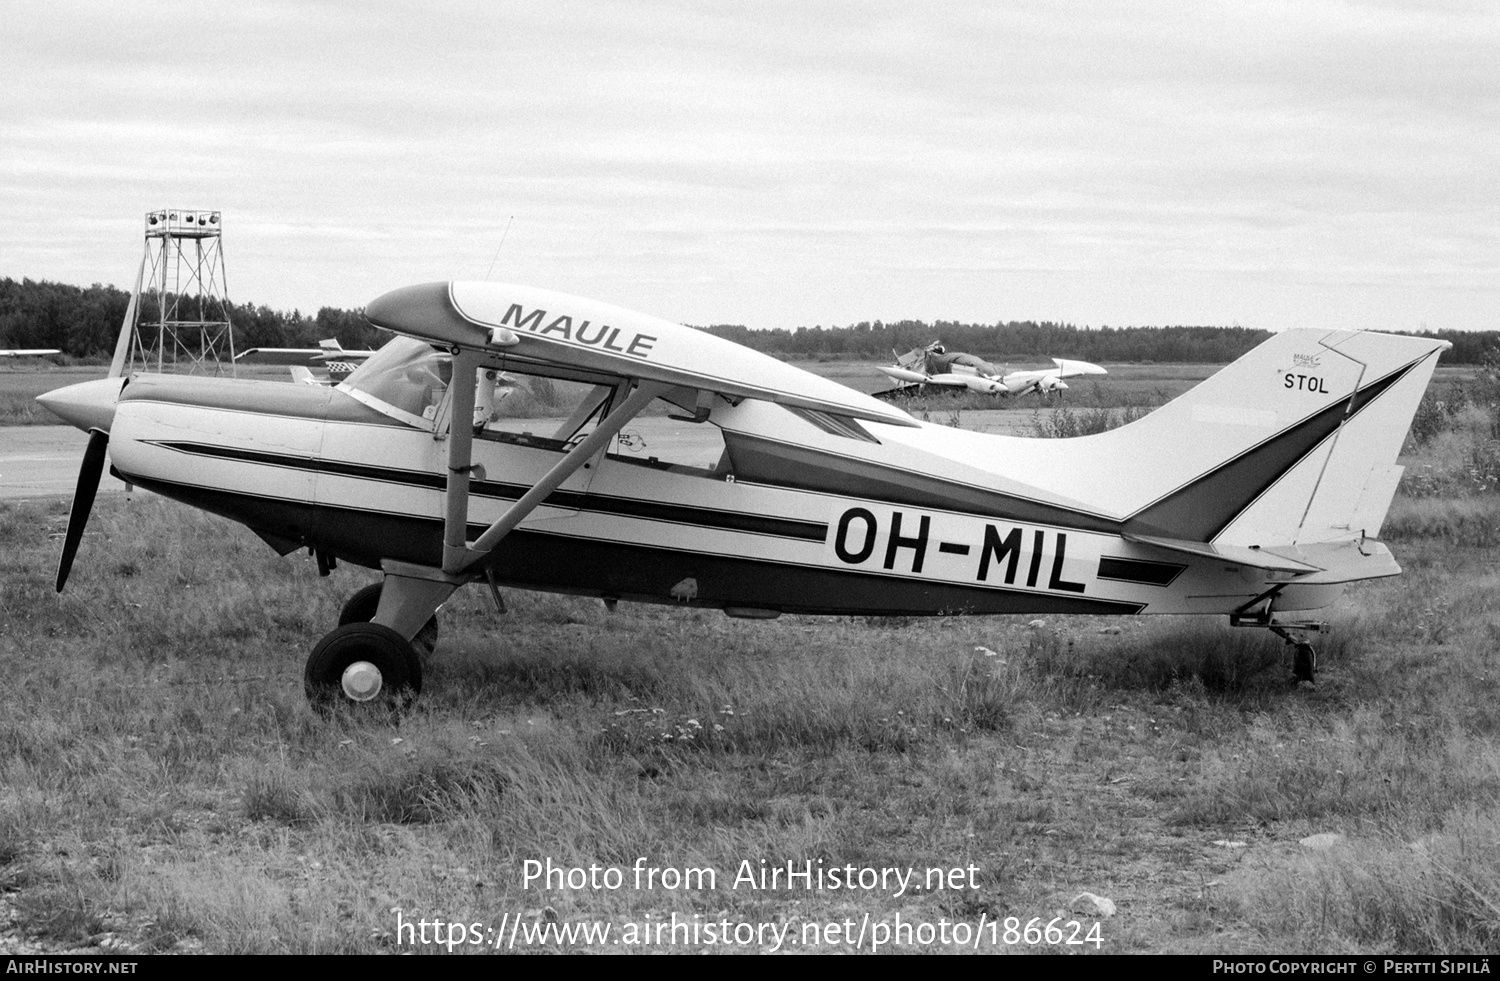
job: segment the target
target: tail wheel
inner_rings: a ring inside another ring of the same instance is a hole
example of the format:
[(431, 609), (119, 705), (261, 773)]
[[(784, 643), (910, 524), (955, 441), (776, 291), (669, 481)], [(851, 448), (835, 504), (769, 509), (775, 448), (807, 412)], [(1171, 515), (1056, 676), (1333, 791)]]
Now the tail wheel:
[[(377, 611), (383, 584), (378, 582), (366, 586), (355, 592), (344, 604), (339, 619), (339, 626), (355, 623), (366, 623), (372, 621)], [(424, 662), (432, 657), (437, 645), (439, 637), (439, 622), (435, 613), (409, 642)]]
[(1316, 654), (1312, 645), (1305, 642), (1299, 642), (1294, 645), (1293, 662), (1293, 673), (1295, 682), (1314, 682), (1316, 659)]
[(421, 661), (409, 643), (391, 628), (375, 623), (351, 623), (340, 626), (325, 636), (314, 648), (306, 663), (304, 678), (306, 696), (314, 709), (326, 714), (342, 709), (356, 713), (401, 713), (413, 704), (422, 688)]

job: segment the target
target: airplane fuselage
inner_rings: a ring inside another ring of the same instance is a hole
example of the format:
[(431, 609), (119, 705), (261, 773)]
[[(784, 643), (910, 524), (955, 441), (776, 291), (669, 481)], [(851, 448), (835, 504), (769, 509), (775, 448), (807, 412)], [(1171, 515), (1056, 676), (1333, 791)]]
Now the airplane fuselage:
[[(1197, 560), (1126, 540), (1106, 516), (1077, 512), (1072, 522), (1036, 520), (1039, 514), (1069, 512), (982, 488), (944, 457), (823, 433), (806, 424), (793, 445), (764, 422), (800, 424), (778, 406), (746, 403), (715, 410), (727, 451), (721, 460), (680, 464), (614, 447), (576, 471), (485, 562), (502, 585), (638, 601), (692, 604), (741, 614), (1146, 613), (1228, 613), (1265, 591), (1267, 582), (1210, 559)], [(446, 440), (393, 421), (338, 391), (274, 382), (142, 378), (129, 384), (116, 409), (111, 445), (114, 469), (130, 482), (243, 523), (283, 550), (304, 546), (348, 562), (378, 568), (386, 559), (434, 567), (441, 563)], [(561, 455), (558, 446), (475, 440), (469, 521), (471, 541), (549, 470)], [(677, 430), (713, 429), (713, 423), (677, 423)], [(840, 483), (877, 492), (841, 493)]]
[[(422, 283), (387, 293), (365, 308), (371, 323), (399, 334), (336, 386), (112, 374), (45, 395), (42, 404), (90, 434), (59, 562), (56, 588), (65, 586), (107, 455), (123, 479), (245, 524), (283, 555), (306, 546), (327, 572), (340, 560), (380, 569), (383, 580), (352, 595), (306, 662), (303, 685), (313, 706), (403, 710), (422, 688), (420, 649), (431, 649), (439, 607), (458, 589), (479, 579), (513, 587), (720, 609), (732, 616), (800, 614), (931, 615), (966, 613), (1219, 614), (1277, 631), (1295, 645), (1294, 675), (1313, 678), (1313, 647), (1292, 637), (1321, 624), (1288, 615), (1329, 606), (1347, 583), (1400, 573), (1378, 536), (1401, 474), (1397, 453), (1444, 342), (1349, 331), (1285, 331), (1159, 410), (1116, 430), (1061, 441), (989, 435), (920, 423), (895, 407), (694, 329), (578, 297), (511, 284)], [(1054, 369), (996, 377), (982, 366), (925, 377), (925, 384), (1061, 387), (1063, 378), (1104, 369), (1054, 358)]]

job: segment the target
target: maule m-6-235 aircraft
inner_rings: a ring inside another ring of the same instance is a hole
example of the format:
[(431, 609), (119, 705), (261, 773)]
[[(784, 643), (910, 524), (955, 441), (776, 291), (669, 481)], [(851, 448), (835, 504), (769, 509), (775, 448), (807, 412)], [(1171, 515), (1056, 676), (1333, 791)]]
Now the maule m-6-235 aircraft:
[[(1445, 341), (1328, 329), (1282, 332), (1173, 402), (1114, 432), (1056, 441), (988, 435), (919, 423), (891, 405), (685, 326), (557, 292), (489, 283), (435, 283), (394, 290), (366, 307), (370, 322), (400, 334), (335, 388), (272, 382), (143, 375), (84, 383), (42, 397), (48, 408), (91, 434), (58, 573), (59, 590), (67, 577), (107, 454), (121, 479), (245, 524), (283, 555), (306, 546), (325, 571), (341, 560), (382, 570), (383, 581), (355, 595), (305, 664), (306, 689), (315, 706), (405, 705), (421, 687), (422, 667), (414, 646), (429, 646), (439, 605), (468, 582), (718, 609), (732, 616), (1000, 613), (1215, 614), (1277, 630), (1290, 642), (1321, 626), (1307, 614), (1332, 603), (1347, 583), (1401, 571), (1377, 536), (1401, 471), (1394, 460)], [(628, 451), (648, 424), (675, 425), (695, 436), (651, 457)], [(1310, 679), (1313, 651), (1304, 638), (1295, 647), (1296, 672)]]

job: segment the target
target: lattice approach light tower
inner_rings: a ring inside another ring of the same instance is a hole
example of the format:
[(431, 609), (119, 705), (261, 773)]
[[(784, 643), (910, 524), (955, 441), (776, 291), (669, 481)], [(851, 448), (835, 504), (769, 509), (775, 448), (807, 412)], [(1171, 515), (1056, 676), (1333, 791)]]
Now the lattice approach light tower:
[(156, 372), (184, 369), (188, 372), (234, 373), (234, 343), (221, 234), (221, 212), (168, 208), (145, 214), (145, 245), (141, 264), (114, 356), (112, 375), (137, 370)]

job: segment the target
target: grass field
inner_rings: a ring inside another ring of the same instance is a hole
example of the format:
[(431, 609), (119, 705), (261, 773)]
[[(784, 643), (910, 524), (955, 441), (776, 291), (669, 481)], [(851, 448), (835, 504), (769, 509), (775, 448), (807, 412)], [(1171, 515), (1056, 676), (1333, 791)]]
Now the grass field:
[[(1281, 642), (1198, 618), (731, 619), (712, 613), (510, 592), (503, 617), (481, 589), (464, 590), (447, 606), (419, 708), (398, 727), (322, 719), (305, 707), (299, 679), (308, 648), (334, 623), (341, 600), (374, 576), (345, 568), (322, 581), (305, 555), (280, 559), (244, 529), (150, 496), (99, 502), (66, 595), (50, 585), (66, 502), (0, 507), (0, 665), (9, 684), (0, 724), (0, 951), (437, 952), (436, 920), (517, 933), (517, 949), (688, 950), (853, 949), (841, 930), (904, 941), (899, 949), (1004, 951), (1449, 953), (1494, 951), (1500, 943), (1500, 590), (1500, 498), (1468, 472), (1491, 436), (1480, 413), (1447, 413), (1407, 463), (1425, 478), (1398, 499), (1386, 532), (1407, 574), (1356, 588), (1333, 611), (1316, 687), (1291, 688)], [(825, 869), (912, 869), (927, 889), (753, 888), (736, 874), (790, 864)], [(643, 947), (559, 937), (563, 926), (609, 924), (617, 939), (673, 919), (699, 929)], [(744, 945), (707, 943), (704, 924), (759, 927)], [(586, 880), (527, 884), (527, 871), (549, 862)], [(1064, 928), (1028, 947), (1025, 926)], [(1106, 917), (1086, 892), (1112, 902)]]
[(51, 390), (76, 383), (105, 377), (108, 368), (74, 368), (52, 367), (42, 370), (31, 368), (16, 369), (10, 366), (0, 367), (0, 426), (29, 425), (54, 425), (59, 421), (34, 401), (37, 396)]

